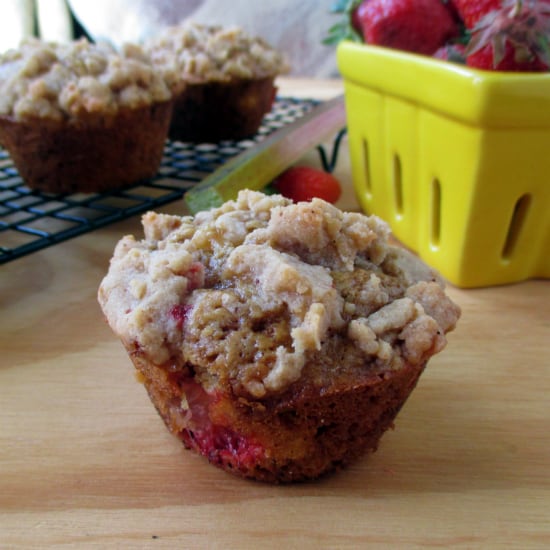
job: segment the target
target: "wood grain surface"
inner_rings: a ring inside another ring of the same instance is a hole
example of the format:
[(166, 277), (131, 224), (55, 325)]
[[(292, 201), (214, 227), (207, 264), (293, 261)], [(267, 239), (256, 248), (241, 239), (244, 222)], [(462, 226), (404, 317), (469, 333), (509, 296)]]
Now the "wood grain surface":
[[(129, 359), (103, 319), (95, 296), (116, 242), (125, 233), (141, 234), (138, 216), (0, 266), (0, 548), (427, 548), (550, 548), (550, 402), (550, 281), (531, 281), (507, 286), (472, 290), (448, 289), (463, 310), (463, 316), (446, 349), (432, 361), (396, 421), (396, 428), (384, 436), (378, 451), (340, 473), (310, 484), (271, 486), (235, 479), (186, 450), (167, 432), (140, 384), (136, 382)], [(281, 92), (326, 98), (341, 91), (340, 82), (281, 81)], [(336, 170), (346, 187), (340, 206), (356, 208), (349, 180), (349, 165), (344, 153)], [(183, 213), (182, 202), (162, 207), (165, 212)], [(312, 154), (305, 161), (316, 162)]]

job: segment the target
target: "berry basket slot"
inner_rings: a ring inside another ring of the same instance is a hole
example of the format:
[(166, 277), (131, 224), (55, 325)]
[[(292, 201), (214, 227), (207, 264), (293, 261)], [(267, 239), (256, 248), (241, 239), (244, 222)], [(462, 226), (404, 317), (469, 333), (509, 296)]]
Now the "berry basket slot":
[(389, 223), (396, 237), (444, 275), (452, 283), (461, 287), (478, 287), (509, 283), (536, 277), (550, 278), (550, 153), (550, 74), (520, 74), (482, 71), (427, 57), (374, 46), (342, 42), (337, 51), (339, 67), (344, 79), (352, 175), (359, 202), (366, 212), (378, 215)]

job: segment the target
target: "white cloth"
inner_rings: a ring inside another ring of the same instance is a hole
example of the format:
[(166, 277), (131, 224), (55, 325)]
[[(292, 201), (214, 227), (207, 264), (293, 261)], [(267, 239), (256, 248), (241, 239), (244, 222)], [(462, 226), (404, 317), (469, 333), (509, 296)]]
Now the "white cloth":
[(274, 47), (285, 53), (291, 66), (291, 74), (314, 77), (328, 77), (337, 76), (335, 48), (321, 44), (322, 40), (335, 21), (329, 10), (333, 0), (272, 0), (266, 3), (254, 0), (68, 0), (75, 16), (94, 40), (105, 39), (118, 46), (124, 42), (140, 42), (166, 26), (177, 24), (187, 17), (201, 23), (218, 24), (225, 26), (238, 25), (251, 34), (261, 36)]
[(60, 41), (70, 40), (73, 35), (72, 20), (66, 0), (0, 0), (0, 52), (17, 47), (23, 38), (35, 35), (35, 18), (37, 23), (38, 35), (45, 40)]

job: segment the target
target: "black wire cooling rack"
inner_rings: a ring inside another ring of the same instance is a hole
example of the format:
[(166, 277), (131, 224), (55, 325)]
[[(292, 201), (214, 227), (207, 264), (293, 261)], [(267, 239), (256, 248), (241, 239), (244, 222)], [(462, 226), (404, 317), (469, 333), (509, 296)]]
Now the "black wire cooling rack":
[[(113, 192), (89, 194), (58, 195), (42, 193), (29, 189), (19, 175), (6, 151), (0, 148), (0, 264), (36, 251), (181, 198), (185, 192), (229, 159), (260, 141), (266, 136), (304, 115), (319, 102), (315, 100), (291, 98), (277, 98), (272, 110), (265, 118), (257, 134), (250, 139), (239, 141), (225, 141), (214, 144), (196, 144), (173, 141), (167, 141), (162, 161), (157, 174), (154, 178)], [(330, 160), (322, 146), (318, 147), (324, 168), (331, 172), (336, 162), (339, 135)]]

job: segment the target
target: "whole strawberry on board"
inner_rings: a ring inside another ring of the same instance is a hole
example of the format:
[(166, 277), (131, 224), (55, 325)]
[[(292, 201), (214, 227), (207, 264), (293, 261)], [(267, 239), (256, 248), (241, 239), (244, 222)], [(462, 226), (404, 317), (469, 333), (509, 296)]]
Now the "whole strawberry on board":
[(449, 6), (443, 0), (344, 0), (337, 3), (333, 8), (332, 12), (345, 14), (344, 20), (330, 29), (326, 44), (333, 44), (343, 39), (350, 39), (376, 45), (422, 54), (431, 55), (448, 41), (459, 34), (459, 27)]
[(309, 201), (315, 198), (319, 198), (331, 203), (335, 203), (339, 198), (342, 192), (341, 185), (337, 178), (330, 173), (322, 170), (307, 166), (293, 166), (282, 173), (273, 183), (273, 189), (285, 197), (289, 198), (296, 202), (303, 201)]

